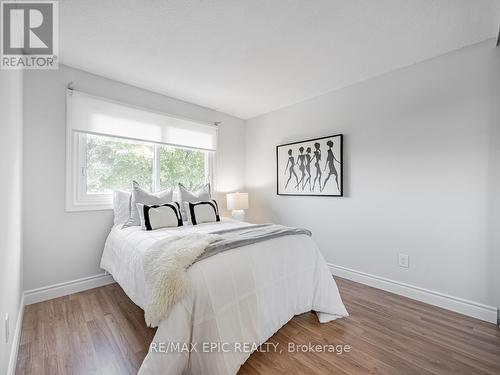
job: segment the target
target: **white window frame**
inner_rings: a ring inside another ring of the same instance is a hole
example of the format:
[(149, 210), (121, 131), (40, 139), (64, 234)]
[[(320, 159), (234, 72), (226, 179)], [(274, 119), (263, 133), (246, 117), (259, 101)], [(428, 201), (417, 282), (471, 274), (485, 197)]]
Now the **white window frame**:
[[(77, 211), (87, 211), (108, 210), (113, 209), (113, 194), (87, 194), (87, 187), (86, 175), (87, 165), (87, 143), (86, 136), (91, 133), (85, 133), (73, 131), (68, 131), (67, 138), (66, 163), (66, 211), (70, 212)], [(215, 151), (210, 151), (199, 149), (188, 148), (165, 144), (165, 146), (188, 149), (199, 151), (204, 151), (206, 156), (205, 167), (205, 181), (210, 183), (214, 187)], [(163, 144), (149, 142), (138, 140), (140, 142), (152, 144), (154, 146), (153, 169), (152, 181), (153, 185), (153, 191), (160, 191), (160, 174), (159, 147)], [(104, 134), (93, 134), (95, 135), (109, 137)], [(110, 137), (118, 139), (121, 137)]]

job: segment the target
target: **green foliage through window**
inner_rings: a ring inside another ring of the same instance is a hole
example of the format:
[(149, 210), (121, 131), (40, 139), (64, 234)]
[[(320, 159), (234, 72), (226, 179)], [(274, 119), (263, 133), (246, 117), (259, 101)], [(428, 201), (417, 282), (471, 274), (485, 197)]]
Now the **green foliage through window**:
[(144, 188), (150, 190), (152, 186), (154, 146), (150, 144), (101, 136), (87, 135), (87, 166), (86, 170), (87, 184), (87, 193), (93, 194), (110, 193), (114, 190), (130, 190), (132, 181), (135, 180), (141, 184)]
[(193, 189), (204, 183), (206, 179), (205, 175), (206, 153), (201, 151), (190, 150), (161, 145), (163, 146), (159, 146), (160, 166), (160, 183), (161, 189), (165, 189), (169, 187), (174, 186), (179, 182), (183, 183), (188, 189)]
[[(126, 140), (104, 136), (90, 135), (84, 135), (86, 142), (86, 168), (87, 194), (95, 194), (110, 193), (114, 190), (130, 190), (132, 181), (136, 180), (145, 189), (153, 191), (156, 179), (159, 178), (161, 190), (173, 186), (179, 182), (183, 183), (187, 188), (193, 188), (206, 182), (206, 170), (207, 156), (205, 151), (190, 150), (162, 145), (155, 145), (150, 143)], [(155, 152), (158, 152), (159, 167), (156, 176), (154, 166)]]

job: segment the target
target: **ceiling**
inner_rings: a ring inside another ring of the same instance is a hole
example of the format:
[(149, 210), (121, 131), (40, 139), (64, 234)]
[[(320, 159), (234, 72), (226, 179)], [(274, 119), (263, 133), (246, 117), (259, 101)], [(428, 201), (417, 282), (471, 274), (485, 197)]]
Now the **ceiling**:
[(67, 65), (247, 119), (406, 66), (497, 36), (500, 23), (500, 1), (475, 0), (191, 0), (60, 0), (60, 61)]

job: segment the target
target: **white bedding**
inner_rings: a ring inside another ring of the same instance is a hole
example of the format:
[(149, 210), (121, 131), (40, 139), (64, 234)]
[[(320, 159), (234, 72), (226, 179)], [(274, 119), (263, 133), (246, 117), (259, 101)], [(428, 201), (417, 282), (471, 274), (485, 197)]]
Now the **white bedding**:
[[(187, 271), (191, 280), (191, 293), (174, 307), (167, 318), (160, 323), (153, 342), (161, 352), (151, 351), (145, 359), (139, 372), (140, 375), (187, 374), (234, 375), (251, 353), (244, 344), (262, 344), (295, 315), (314, 310), (322, 323), (348, 315), (326, 264), (314, 241), (304, 234), (277, 238), (224, 252), (196, 263)], [(225, 228), (248, 225), (231, 219), (224, 219), (219, 223), (211, 223), (150, 231), (142, 231), (139, 226), (122, 229), (120, 225), (115, 226), (108, 237), (101, 262), (101, 267), (111, 273), (129, 297), (143, 309), (147, 299), (142, 262), (142, 254), (157, 241), (176, 234), (191, 232), (208, 232)], [(195, 350), (168, 352), (169, 346), (161, 346), (169, 343), (196, 344)], [(215, 350), (206, 350), (211, 343), (229, 343)], [(228, 348), (230, 352), (222, 352)]]

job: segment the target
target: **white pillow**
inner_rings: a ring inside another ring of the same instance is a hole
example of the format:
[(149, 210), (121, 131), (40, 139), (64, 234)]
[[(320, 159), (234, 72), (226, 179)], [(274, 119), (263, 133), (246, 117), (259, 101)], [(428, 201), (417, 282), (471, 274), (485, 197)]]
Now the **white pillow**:
[(173, 192), (171, 188), (157, 193), (151, 193), (141, 188), (137, 182), (133, 180), (133, 187), (131, 199), (131, 211), (130, 216), (128, 220), (123, 226), (123, 228), (133, 226), (140, 226), (140, 220), (138, 211), (137, 207), (137, 203), (141, 203), (147, 205), (162, 205), (167, 203), (172, 202)]
[(125, 191), (115, 190), (113, 193), (113, 199), (114, 221), (114, 225), (125, 223), (129, 219), (131, 207), (130, 208), (131, 200), (131, 193)]
[(137, 207), (140, 219), (141, 226), (143, 230), (153, 230), (168, 227), (178, 227), (183, 225), (182, 217), (181, 216), (179, 203), (175, 202), (171, 202), (160, 206), (156, 205), (145, 205), (141, 203), (137, 203)]
[[(183, 184), (179, 183), (178, 186), (178, 200), (182, 202), (191, 202), (206, 201), (211, 199), (211, 193), (210, 184), (206, 184), (199, 187), (192, 191), (189, 191)], [(183, 203), (181, 206), (182, 217), (184, 221), (188, 220), (186, 211), (186, 207)]]
[(214, 200), (207, 200), (209, 201), (189, 202), (184, 202), (185, 208), (187, 213), (188, 221), (195, 225), (202, 223), (211, 222), (219, 222), (220, 218), (218, 206), (217, 202)]

